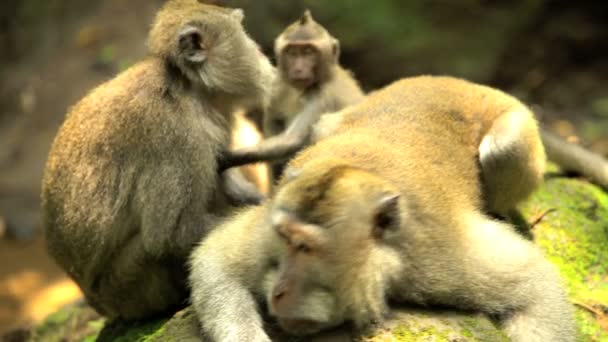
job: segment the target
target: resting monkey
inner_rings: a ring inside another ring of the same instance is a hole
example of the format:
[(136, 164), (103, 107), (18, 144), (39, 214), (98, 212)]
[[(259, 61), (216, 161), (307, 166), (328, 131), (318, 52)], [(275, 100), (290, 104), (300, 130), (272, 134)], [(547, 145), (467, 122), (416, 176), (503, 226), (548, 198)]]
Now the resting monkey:
[(111, 318), (136, 319), (156, 314), (173, 306), (185, 304), (187, 297), (187, 270), (185, 264), (193, 246), (229, 212), (235, 207), (231, 204), (256, 203), (261, 199), (252, 185), (244, 181), (236, 169), (219, 174), (220, 163), (230, 164), (229, 140), (233, 109), (237, 106), (267, 106), (275, 76), (274, 68), (242, 28), (243, 11), (202, 4), (195, 0), (170, 0), (157, 15), (149, 35), (150, 57), (93, 90), (70, 110), (54, 141), (45, 170), (42, 191), (42, 207), (49, 252), (64, 270), (78, 283), (90, 304), (101, 313)]
[[(258, 154), (281, 154), (286, 155), (300, 149), (307, 141), (310, 128), (323, 113), (334, 112), (359, 102), (364, 98), (364, 94), (351, 72), (344, 69), (339, 63), (340, 46), (338, 40), (330, 35), (328, 31), (313, 19), (311, 13), (307, 9), (300, 19), (288, 26), (275, 40), (275, 55), (277, 59), (279, 75), (273, 87), (273, 94), (269, 109), (265, 112), (263, 127), (265, 137), (269, 139), (254, 147), (238, 149), (233, 157), (243, 163), (259, 158)], [(278, 179), (285, 162), (273, 162), (272, 177)]]
[[(359, 328), (381, 321), (386, 313), (388, 300), (425, 305), (439, 305), (480, 311), (498, 318), (509, 337), (516, 342), (553, 341), (573, 341), (575, 334), (571, 308), (557, 272), (533, 244), (516, 233), (510, 225), (485, 215), (482, 209), (488, 205), (498, 209), (510, 207), (530, 193), (542, 179), (545, 157), (536, 122), (531, 112), (517, 100), (497, 90), (452, 78), (427, 76), (402, 80), (372, 94), (363, 102), (342, 112), (339, 123), (333, 123), (332, 134), (303, 151), (289, 163), (273, 198), (262, 206), (247, 209), (212, 232), (192, 254), (190, 275), (191, 299), (205, 333), (215, 341), (268, 341), (258, 309), (258, 302), (262, 302), (284, 330), (294, 334), (308, 334), (349, 321)], [(316, 126), (328, 124), (324, 117)], [(518, 177), (504, 177), (510, 173)]]

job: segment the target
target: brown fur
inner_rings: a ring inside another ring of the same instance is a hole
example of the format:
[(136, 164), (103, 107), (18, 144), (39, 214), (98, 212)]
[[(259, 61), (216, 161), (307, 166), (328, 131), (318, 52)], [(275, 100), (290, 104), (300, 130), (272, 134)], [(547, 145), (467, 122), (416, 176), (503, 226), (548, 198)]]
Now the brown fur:
[[(535, 121), (524, 105), (500, 91), (453, 78), (437, 77), (418, 77), (400, 81), (372, 94), (362, 103), (321, 120), (317, 125), (317, 132), (329, 121), (331, 134), (303, 151), (290, 162), (273, 199), (265, 205), (247, 210), (215, 231), (193, 252), (190, 278), (193, 305), (206, 332), (215, 340), (236, 340), (243, 336), (254, 336), (256, 341), (268, 340), (257, 312), (256, 299), (267, 304), (270, 312), (284, 329), (297, 334), (308, 334), (349, 320), (360, 328), (383, 319), (388, 299), (423, 305), (444, 305), (483, 312), (499, 318), (507, 334), (515, 341), (573, 341), (575, 337), (571, 306), (568, 302), (558, 274), (535, 246), (514, 232), (513, 227), (484, 215), (487, 198), (499, 198), (494, 204), (505, 207), (522, 198), (533, 189), (521, 190), (519, 182), (507, 188), (495, 175), (497, 164), (527, 178), (520, 182), (529, 187), (538, 184), (543, 171), (544, 155)], [(503, 197), (491, 192), (498, 189), (516, 194)]]
[[(264, 133), (266, 137), (277, 135), (286, 130), (298, 116), (307, 115), (315, 116), (311, 121), (315, 122), (322, 113), (337, 111), (345, 107), (358, 103), (364, 98), (364, 94), (351, 72), (343, 68), (339, 63), (339, 54), (340, 50), (338, 40), (331, 36), (327, 30), (313, 19), (311, 14), (307, 11), (300, 19), (289, 26), (275, 39), (275, 53), (281, 77), (277, 78), (270, 107), (264, 119)], [(285, 61), (284, 50), (293, 44), (308, 44), (316, 50), (318, 55), (316, 74), (316, 80), (309, 88), (301, 89), (291, 84), (286, 75), (289, 67)]]
[[(149, 37), (150, 57), (93, 90), (70, 110), (53, 143), (44, 175), (42, 191), (42, 207), (49, 252), (82, 289), (88, 301), (101, 313), (110, 317), (136, 319), (156, 314), (176, 305), (183, 305), (187, 296), (185, 261), (195, 243), (232, 209), (224, 189), (224, 181), (218, 172), (218, 158), (229, 145), (233, 106), (254, 104), (262, 106), (268, 102), (270, 85), (274, 77), (273, 68), (241, 27), (242, 12), (201, 4), (193, 0), (171, 0), (159, 11)], [(200, 31), (206, 59), (201, 63), (192, 63), (177, 36), (186, 28)]]

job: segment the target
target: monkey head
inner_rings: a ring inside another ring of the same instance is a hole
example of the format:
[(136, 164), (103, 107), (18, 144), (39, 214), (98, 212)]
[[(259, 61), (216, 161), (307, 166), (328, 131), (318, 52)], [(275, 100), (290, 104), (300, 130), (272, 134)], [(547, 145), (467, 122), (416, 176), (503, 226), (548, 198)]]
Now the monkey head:
[(384, 290), (390, 274), (398, 274), (399, 257), (395, 238), (399, 231), (401, 219), (400, 196), (387, 182), (365, 171), (337, 163), (322, 161), (314, 161), (291, 180), (284, 180), (284, 184), (277, 193), (271, 208), (269, 221), (281, 242), (282, 247), (277, 270), (269, 284), (265, 285), (269, 310), (284, 330), (297, 335), (313, 333), (346, 322), (354, 323), (356, 327), (362, 328), (381, 319), (386, 312)]
[(282, 77), (296, 88), (306, 90), (325, 81), (332, 76), (332, 69), (338, 62), (340, 50), (339, 41), (330, 35), (328, 31), (314, 20), (311, 14), (307, 9), (300, 19), (286, 28), (284, 32), (279, 35), (275, 41), (275, 52)]
[(149, 35), (148, 44), (151, 53), (162, 58), (170, 65), (176, 68), (191, 84), (200, 86), (206, 92), (223, 94), (229, 97), (243, 99), (242, 105), (267, 105), (270, 98), (270, 92), (275, 76), (274, 68), (255, 42), (246, 34), (242, 26), (244, 15), (241, 9), (230, 9), (207, 4), (194, 0), (169, 0), (157, 15)]

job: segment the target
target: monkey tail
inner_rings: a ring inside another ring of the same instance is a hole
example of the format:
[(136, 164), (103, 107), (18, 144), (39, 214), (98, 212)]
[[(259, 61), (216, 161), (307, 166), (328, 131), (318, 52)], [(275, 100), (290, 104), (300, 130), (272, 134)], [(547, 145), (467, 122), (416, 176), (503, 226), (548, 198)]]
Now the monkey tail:
[(541, 137), (544, 145), (548, 159), (558, 164), (564, 171), (573, 171), (586, 177), (593, 182), (608, 190), (608, 160), (601, 156), (577, 145), (569, 143), (565, 141), (556, 135), (544, 129), (541, 129)]

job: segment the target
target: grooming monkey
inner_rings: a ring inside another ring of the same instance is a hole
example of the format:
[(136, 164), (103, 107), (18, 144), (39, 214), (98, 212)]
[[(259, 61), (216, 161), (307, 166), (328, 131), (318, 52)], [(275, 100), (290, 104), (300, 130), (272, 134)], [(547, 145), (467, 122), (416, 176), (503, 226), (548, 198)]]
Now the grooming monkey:
[(71, 109), (55, 139), (49, 155), (42, 186), (42, 207), (49, 252), (63, 269), (78, 283), (90, 304), (101, 313), (112, 318), (139, 319), (185, 303), (187, 293), (185, 264), (193, 246), (224, 216), (234, 208), (232, 204), (257, 203), (260, 195), (235, 169), (219, 174), (220, 163), (230, 164), (229, 140), (233, 109), (238, 106), (267, 106), (276, 71), (242, 27), (243, 11), (202, 4), (195, 0), (169, 0), (157, 15), (149, 35), (150, 57), (93, 90)]
[(480, 311), (497, 318), (511, 339), (516, 342), (573, 341), (575, 337), (572, 312), (557, 272), (533, 244), (516, 233), (510, 225), (486, 216), (482, 209), (488, 205), (497, 210), (511, 207), (530, 193), (541, 180), (545, 162), (543, 148), (533, 115), (522, 103), (500, 91), (452, 78), (427, 76), (402, 80), (369, 95), (366, 100), (335, 115), (324, 116), (316, 127), (330, 124), (333, 133), (300, 153), (289, 163), (273, 198), (263, 205), (245, 210), (215, 230), (195, 249), (191, 258), (191, 299), (205, 334), (217, 341), (268, 341), (258, 309), (258, 302), (262, 302), (284, 330), (294, 334), (310, 334), (348, 321), (361, 328), (384, 319), (388, 300), (424, 305), (438, 305)]
[[(359, 102), (364, 98), (364, 94), (351, 72), (344, 69), (339, 63), (340, 46), (338, 40), (330, 35), (328, 31), (313, 19), (308, 9), (298, 20), (287, 27), (275, 40), (275, 55), (277, 59), (279, 75), (273, 88), (272, 101), (264, 116), (263, 130), (265, 138), (270, 138), (254, 147), (240, 149), (234, 152), (243, 164), (259, 158), (258, 154), (268, 154), (271, 150), (274, 155), (294, 153), (306, 144), (310, 127), (316, 122), (323, 113), (334, 112)], [(273, 162), (272, 178), (278, 178), (284, 166), (284, 162)], [(278, 135), (280, 138), (271, 138)]]

